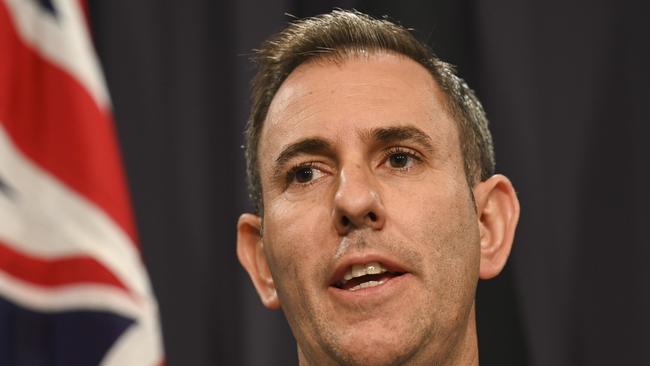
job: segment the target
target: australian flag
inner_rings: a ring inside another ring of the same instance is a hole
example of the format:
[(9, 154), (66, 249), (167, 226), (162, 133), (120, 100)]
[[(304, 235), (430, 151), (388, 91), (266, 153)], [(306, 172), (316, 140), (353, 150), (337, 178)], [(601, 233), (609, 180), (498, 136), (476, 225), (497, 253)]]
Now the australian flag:
[(0, 365), (34, 366), (47, 365), (155, 366), (164, 363), (157, 306), (141, 257), (124, 176), (117, 147), (109, 97), (90, 37), (82, 0), (0, 0)]

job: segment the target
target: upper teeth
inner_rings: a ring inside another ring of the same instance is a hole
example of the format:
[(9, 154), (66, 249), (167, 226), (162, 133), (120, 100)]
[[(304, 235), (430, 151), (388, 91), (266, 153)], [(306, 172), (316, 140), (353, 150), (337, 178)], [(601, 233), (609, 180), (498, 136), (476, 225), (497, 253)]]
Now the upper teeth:
[(376, 262), (371, 262), (366, 264), (355, 264), (350, 267), (347, 271), (344, 276), (344, 283), (352, 279), (370, 274), (379, 274), (383, 273), (387, 271), (387, 269), (383, 267), (380, 263)]

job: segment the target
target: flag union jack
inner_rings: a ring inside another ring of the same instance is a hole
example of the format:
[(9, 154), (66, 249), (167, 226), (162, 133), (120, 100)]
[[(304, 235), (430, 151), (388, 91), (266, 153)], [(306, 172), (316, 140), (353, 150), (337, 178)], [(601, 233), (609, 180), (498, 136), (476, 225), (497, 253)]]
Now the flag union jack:
[(64, 365), (68, 366), (97, 365), (118, 366), (163, 364), (163, 355), (157, 307), (142, 260), (116, 141), (109, 97), (88, 32), (82, 0), (0, 0), (0, 365)]

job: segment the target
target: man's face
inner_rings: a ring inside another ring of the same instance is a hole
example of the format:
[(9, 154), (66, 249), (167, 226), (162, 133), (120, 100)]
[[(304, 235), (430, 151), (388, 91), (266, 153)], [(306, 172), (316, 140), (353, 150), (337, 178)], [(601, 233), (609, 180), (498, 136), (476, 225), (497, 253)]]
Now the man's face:
[(314, 364), (392, 364), (397, 361), (442, 362), (453, 355), (473, 325), (473, 301), (479, 268), (479, 232), (475, 209), (464, 171), (456, 124), (445, 108), (443, 94), (427, 71), (413, 60), (391, 54), (374, 52), (337, 61), (319, 60), (303, 64), (290, 74), (273, 99), (260, 137), (259, 156), (264, 205), (263, 228), (263, 255), (268, 264), (280, 302), (298, 343), (302, 359)]

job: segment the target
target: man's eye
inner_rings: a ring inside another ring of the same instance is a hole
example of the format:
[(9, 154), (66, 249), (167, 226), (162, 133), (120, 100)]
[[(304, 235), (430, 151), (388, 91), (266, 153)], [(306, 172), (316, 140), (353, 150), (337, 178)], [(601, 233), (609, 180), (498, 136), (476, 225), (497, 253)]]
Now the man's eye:
[(294, 174), (295, 180), (300, 183), (306, 183), (312, 180), (314, 175), (314, 169), (311, 167), (303, 167), (297, 169)]
[(327, 173), (325, 172), (318, 167), (311, 164), (297, 166), (291, 169), (287, 174), (287, 183), (290, 184), (294, 183), (306, 185), (311, 183), (317, 180)]
[(385, 159), (383, 164), (392, 169), (399, 170), (408, 170), (416, 164), (422, 160), (418, 153), (410, 150), (406, 150), (405, 148), (398, 147), (389, 150), (385, 152)]
[(412, 158), (412, 157), (405, 153), (395, 153), (390, 155), (388, 160), (391, 167), (396, 168), (403, 168), (407, 166)]

